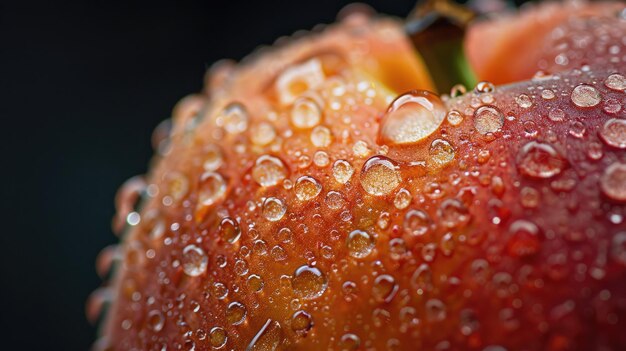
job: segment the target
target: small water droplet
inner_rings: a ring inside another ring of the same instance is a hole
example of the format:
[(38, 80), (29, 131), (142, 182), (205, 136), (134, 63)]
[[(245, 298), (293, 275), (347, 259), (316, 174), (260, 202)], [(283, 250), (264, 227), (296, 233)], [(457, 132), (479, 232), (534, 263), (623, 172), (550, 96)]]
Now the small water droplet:
[(604, 83), (607, 88), (618, 91), (622, 91), (626, 90), (626, 77), (620, 74), (616, 73), (608, 76)]
[(428, 320), (432, 322), (436, 322), (443, 321), (446, 317), (447, 313), (446, 312), (446, 307), (444, 303), (440, 300), (436, 299), (429, 299), (426, 303), (425, 307), (426, 309), (426, 316)]
[(316, 126), (311, 132), (310, 139), (314, 146), (319, 147), (326, 147), (330, 145), (332, 141), (332, 135), (330, 131), (327, 127), (323, 126)]
[(533, 223), (526, 220), (517, 220), (510, 225), (509, 232), (511, 236), (508, 245), (508, 252), (514, 257), (530, 256), (538, 252), (541, 244), (539, 238), (539, 228)]
[(231, 302), (228, 306), (226, 312), (226, 320), (232, 325), (238, 325), (244, 322), (247, 314), (247, 311), (244, 305), (239, 302)]
[(295, 293), (301, 298), (309, 300), (318, 298), (324, 293), (327, 288), (327, 281), (325, 276), (318, 268), (305, 265), (303, 265), (296, 270), (291, 280), (292, 287)]
[(161, 311), (157, 310), (153, 310), (148, 313), (147, 320), (147, 324), (154, 332), (158, 332), (162, 330), (164, 326), (165, 322), (165, 317)]
[(409, 206), (412, 200), (412, 197), (409, 191), (403, 188), (401, 188), (396, 194), (395, 198), (394, 199), (394, 205), (397, 209), (401, 210), (404, 209)]
[(354, 351), (358, 349), (360, 347), (361, 343), (361, 339), (356, 335), (351, 333), (347, 333), (342, 336), (339, 343), (341, 351)]
[(202, 176), (200, 181), (198, 197), (198, 208), (206, 207), (210, 207), (222, 198), (225, 194), (227, 189), (227, 185), (225, 180), (219, 173), (213, 172), (205, 172)]
[(229, 217), (226, 217), (221, 220), (218, 230), (219, 235), (222, 240), (231, 244), (236, 242), (240, 238), (241, 234), (241, 230), (239, 225), (237, 221)]
[(490, 82), (486, 81), (482, 81), (478, 83), (477, 84), (474, 89), (475, 93), (479, 94), (486, 93), (491, 93), (495, 91), (495, 86)]
[(541, 97), (546, 100), (551, 100), (555, 98), (556, 96), (553, 90), (548, 89), (544, 89), (541, 93)]
[(556, 108), (551, 110), (548, 113), (548, 118), (553, 121), (555, 122), (559, 122), (564, 120), (565, 118), (565, 112), (561, 109)]
[(532, 106), (532, 100), (528, 95), (524, 94), (521, 94), (515, 98), (516, 103), (522, 108), (526, 109)]
[(333, 165), (333, 175), (336, 181), (342, 184), (348, 183), (353, 174), (354, 170), (352, 166), (348, 161), (342, 160), (337, 160)]
[(279, 158), (269, 155), (263, 155), (257, 159), (252, 170), (252, 178), (260, 185), (264, 187), (269, 187), (278, 184), (287, 177), (287, 169), (284, 164)]
[(599, 133), (601, 140), (607, 145), (615, 148), (622, 149), (626, 149), (626, 119), (618, 119), (612, 118), (605, 122)]
[(386, 274), (377, 276), (372, 287), (372, 294), (377, 301), (387, 303), (391, 302), (394, 297), (398, 291), (399, 287), (395, 280), (393, 276)]
[(435, 139), (431, 144), (429, 150), (429, 166), (436, 168), (441, 168), (446, 166), (454, 160), (455, 155), (455, 151), (451, 144), (447, 141), (442, 139)]
[(565, 168), (566, 162), (556, 150), (549, 144), (532, 141), (522, 147), (518, 155), (518, 170), (524, 175), (534, 178), (549, 178), (558, 174)]
[(188, 275), (192, 277), (198, 276), (202, 274), (206, 271), (208, 262), (208, 258), (202, 249), (194, 245), (188, 245), (183, 249), (182, 258), (182, 265), (184, 272)]
[(427, 137), (436, 131), (444, 120), (445, 114), (445, 107), (437, 95), (427, 91), (419, 90), (415, 90), (399, 96), (392, 102), (381, 122), (379, 133), (379, 140), (384, 143), (393, 144), (408, 144), (417, 142)]
[(600, 179), (600, 187), (605, 196), (613, 200), (621, 203), (626, 201), (626, 164), (617, 162), (615, 162), (606, 168)]
[(268, 220), (272, 222), (278, 221), (283, 218), (283, 217), (286, 212), (287, 208), (283, 202), (279, 199), (273, 197), (269, 197), (264, 200), (262, 207), (262, 212), (264, 217)]
[(375, 241), (374, 237), (370, 234), (364, 231), (358, 229), (351, 232), (346, 239), (346, 243), (350, 256), (357, 258), (362, 258), (367, 256), (371, 253), (375, 246)]
[(344, 197), (340, 192), (334, 191), (330, 191), (327, 195), (325, 201), (325, 202), (329, 209), (336, 210), (341, 209), (346, 205), (346, 201)]
[(291, 121), (293, 125), (297, 128), (302, 129), (306, 129), (311, 128), (317, 126), (321, 122), (322, 116), (322, 110), (318, 104), (312, 99), (304, 97), (306, 98), (300, 98), (295, 101), (291, 111)]
[(217, 116), (216, 120), (216, 124), (223, 127), (227, 132), (231, 134), (235, 134), (240, 133), (246, 131), (248, 127), (249, 119), (248, 113), (244, 106), (239, 103), (235, 102), (226, 106), (220, 115)]
[(258, 275), (254, 274), (253, 274), (248, 277), (247, 281), (247, 285), (252, 292), (259, 292), (263, 289), (264, 285), (263, 279)]
[(572, 92), (570, 97), (572, 102), (577, 106), (582, 108), (586, 108), (593, 107), (599, 104), (602, 98), (599, 91), (591, 85), (584, 84), (580, 84), (574, 88)]
[(314, 325), (312, 318), (310, 314), (301, 310), (296, 312), (292, 315), (291, 326), (293, 330), (297, 334), (301, 336), (305, 336), (308, 332)]
[(448, 123), (454, 126), (457, 126), (461, 124), (464, 118), (462, 114), (459, 111), (455, 110), (450, 110), (447, 114), (446, 116)]
[(209, 341), (212, 347), (212, 348), (217, 349), (224, 347), (226, 344), (228, 339), (226, 331), (223, 328), (219, 327), (214, 327), (210, 330), (209, 335)]
[(404, 228), (407, 233), (412, 236), (422, 236), (426, 234), (432, 230), (434, 226), (433, 222), (429, 215), (425, 212), (421, 210), (411, 210), (406, 213), (404, 220)]
[(315, 179), (309, 176), (303, 176), (298, 178), (294, 186), (294, 190), (298, 199), (301, 201), (307, 201), (312, 199), (318, 196), (322, 189), (322, 185)]
[(250, 138), (252, 142), (256, 145), (261, 146), (265, 146), (270, 144), (275, 139), (276, 135), (276, 131), (273, 126), (273, 125), (267, 122), (262, 122), (256, 125), (251, 128)]
[(214, 144), (209, 144), (204, 151), (204, 156), (203, 154), (204, 160), (203, 167), (205, 171), (210, 172), (215, 171), (221, 167), (224, 161), (222, 152), (218, 146)]
[(360, 183), (366, 192), (372, 195), (380, 196), (389, 194), (400, 184), (401, 178), (398, 169), (399, 168), (393, 160), (383, 156), (374, 156), (365, 162), (361, 171)]
[(475, 111), (474, 116), (474, 126), (477, 131), (482, 134), (494, 133), (498, 131), (503, 127), (504, 123), (504, 115), (495, 106), (482, 106)]

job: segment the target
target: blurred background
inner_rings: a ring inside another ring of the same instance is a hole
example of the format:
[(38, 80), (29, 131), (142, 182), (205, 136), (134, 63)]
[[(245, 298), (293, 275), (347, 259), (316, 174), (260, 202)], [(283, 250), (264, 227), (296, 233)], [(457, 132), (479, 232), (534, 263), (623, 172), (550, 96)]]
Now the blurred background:
[[(115, 2), (107, 1), (71, 2), (60, 0), (35, 3), (28, 1), (0, 2), (0, 103), (2, 158), (0, 162), (2, 218), (0, 230), (0, 313), (1, 349), (10, 346), (25, 350), (87, 350), (95, 338), (96, 328), (86, 321), (84, 307), (87, 296), (102, 283), (95, 271), (95, 258), (102, 248), (117, 241), (110, 228), (115, 191), (127, 178), (145, 172), (151, 155), (150, 136), (155, 126), (169, 115), (176, 102), (186, 95), (200, 90), (205, 70), (220, 58), (240, 59), (261, 44), (270, 44), (278, 37), (334, 20), (338, 11), (352, 1), (225, 1)], [(408, 14), (415, 1), (366, 1), (380, 12), (400, 16)]]

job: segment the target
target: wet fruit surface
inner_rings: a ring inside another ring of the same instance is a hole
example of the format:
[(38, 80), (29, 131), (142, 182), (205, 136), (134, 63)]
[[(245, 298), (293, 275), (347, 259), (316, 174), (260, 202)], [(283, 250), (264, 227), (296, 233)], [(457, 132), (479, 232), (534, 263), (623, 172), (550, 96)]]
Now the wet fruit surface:
[[(209, 84), (210, 96), (187, 97), (175, 110), (173, 128), (144, 187), (144, 201), (130, 222), (135, 196), (123, 196), (128, 228), (112, 292), (114, 299), (100, 346), (123, 350), (275, 350), (286, 349), (337, 350), (618, 350), (626, 346), (626, 177), (624, 89), (620, 76), (626, 72), (624, 59), (543, 76), (504, 87), (483, 82), (463, 95), (440, 97), (433, 93), (419, 63), (395, 22), (352, 16), (313, 41), (292, 45), (241, 66), (218, 84)], [(137, 182), (121, 193), (137, 193)], [(614, 28), (623, 24), (617, 16)]]

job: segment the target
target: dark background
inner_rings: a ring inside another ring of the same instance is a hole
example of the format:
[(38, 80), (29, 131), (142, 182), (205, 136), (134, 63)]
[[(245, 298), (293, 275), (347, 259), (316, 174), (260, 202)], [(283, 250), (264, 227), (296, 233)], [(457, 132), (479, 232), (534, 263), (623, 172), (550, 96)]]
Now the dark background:
[[(102, 283), (95, 272), (95, 258), (100, 249), (117, 241), (110, 229), (114, 195), (119, 185), (129, 177), (143, 173), (151, 156), (150, 134), (158, 122), (168, 117), (175, 103), (186, 95), (200, 90), (205, 70), (219, 58), (240, 59), (260, 44), (270, 44), (278, 37), (334, 20), (337, 12), (349, 1), (257, 1), (246, 4), (240, 1), (114, 3), (110, 1), (60, 1), (32, 3), (27, 1), (0, 2), (0, 138), (2, 157), (0, 161), (0, 201), (2, 205), (0, 227), (0, 349), (40, 350), (87, 350), (95, 338), (96, 329), (85, 320), (84, 307), (86, 297)], [(409, 12), (415, 1), (380, 1), (371, 2), (378, 11), (401, 16)]]

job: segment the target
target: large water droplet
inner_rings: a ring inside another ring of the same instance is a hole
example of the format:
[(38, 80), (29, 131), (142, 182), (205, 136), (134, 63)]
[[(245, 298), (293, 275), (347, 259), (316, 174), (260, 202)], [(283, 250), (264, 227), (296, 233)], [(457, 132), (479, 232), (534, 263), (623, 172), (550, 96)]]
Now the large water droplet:
[(389, 158), (382, 156), (373, 156), (365, 162), (361, 171), (360, 181), (363, 188), (368, 194), (380, 196), (388, 194), (396, 188), (400, 184), (401, 180), (400, 174), (398, 170), (399, 167)]
[(202, 249), (194, 245), (188, 245), (183, 249), (182, 258), (182, 266), (185, 273), (190, 276), (194, 277), (198, 276), (202, 274), (206, 271), (208, 262), (208, 258)]
[(362, 258), (368, 256), (372, 251), (375, 245), (375, 240), (373, 236), (366, 232), (361, 230), (353, 230), (348, 236), (346, 240), (346, 244), (348, 249), (348, 253), (353, 257), (358, 258)]
[(535, 178), (550, 178), (560, 173), (566, 167), (566, 162), (556, 150), (549, 144), (532, 141), (522, 147), (518, 155), (518, 170), (524, 175)]
[(626, 202), (626, 164), (617, 162), (615, 162), (606, 168), (600, 179), (600, 187), (603, 193), (609, 198), (618, 202)]
[(493, 106), (482, 106), (476, 110), (474, 114), (474, 126), (479, 133), (483, 134), (494, 133), (498, 131), (503, 127), (504, 123), (504, 115), (500, 111), (500, 110)]
[(258, 184), (264, 187), (274, 186), (286, 178), (287, 174), (287, 169), (284, 164), (279, 158), (269, 155), (263, 155), (257, 159), (252, 170), (252, 177)]
[(431, 92), (420, 90), (415, 90), (398, 97), (392, 102), (381, 122), (379, 133), (379, 138), (383, 143), (396, 144), (405, 144), (417, 142), (429, 136), (437, 130), (445, 118), (445, 108), (438, 96)]
[(301, 201), (307, 201), (312, 199), (318, 196), (322, 189), (322, 185), (315, 179), (309, 176), (303, 176), (298, 178), (294, 186), (294, 190), (298, 199)]
[(325, 291), (327, 287), (327, 281), (325, 276), (318, 268), (305, 265), (303, 265), (296, 270), (291, 281), (294, 292), (300, 297), (306, 299), (314, 299), (320, 297)]
[(574, 88), (572, 92), (570, 97), (572, 102), (577, 106), (582, 108), (586, 108), (593, 107), (597, 105), (601, 102), (602, 98), (598, 90), (590, 85), (584, 84), (580, 84)]
[(617, 119), (613, 118), (605, 122), (599, 133), (602, 140), (609, 146), (620, 149), (626, 149), (626, 119)]

